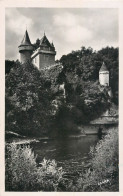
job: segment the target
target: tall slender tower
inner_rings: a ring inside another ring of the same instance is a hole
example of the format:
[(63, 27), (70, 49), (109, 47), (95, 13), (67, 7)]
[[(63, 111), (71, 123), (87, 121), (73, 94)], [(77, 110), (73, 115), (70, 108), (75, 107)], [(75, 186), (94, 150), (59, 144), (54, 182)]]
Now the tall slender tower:
[(105, 86), (109, 86), (109, 72), (104, 62), (103, 63), (99, 71), (99, 81), (101, 85)]
[(26, 30), (25, 34), (21, 43), (18, 47), (19, 48), (20, 58), (20, 62), (23, 63), (28, 62), (26, 61), (31, 61), (31, 57), (33, 50), (33, 45), (31, 43), (27, 30)]
[(108, 95), (111, 97), (109, 98), (113, 98), (112, 90), (110, 86), (109, 85), (109, 72), (104, 62), (103, 63), (99, 71), (99, 79), (100, 85), (105, 86), (109, 87), (108, 88)]

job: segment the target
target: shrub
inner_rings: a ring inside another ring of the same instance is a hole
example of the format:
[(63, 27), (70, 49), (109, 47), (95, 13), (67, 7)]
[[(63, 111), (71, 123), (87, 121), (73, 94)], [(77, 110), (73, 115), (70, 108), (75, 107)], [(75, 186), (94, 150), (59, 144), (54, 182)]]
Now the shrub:
[(28, 146), (23, 146), (23, 147), (15, 145), (16, 144), (11, 144), (6, 147), (6, 174), (5, 178), (6, 182), (6, 191), (57, 191), (58, 189), (59, 184), (62, 179), (62, 175), (64, 174), (62, 168), (58, 168), (56, 163), (53, 159), (52, 161), (44, 159), (40, 164), (40, 166), (37, 166), (36, 161), (36, 156), (34, 156), (34, 152), (32, 152), (32, 149)]
[(109, 131), (109, 132), (103, 139), (99, 141), (95, 148), (94, 147), (90, 149), (90, 151), (91, 161), (90, 159), (91, 166), (86, 172), (86, 173), (82, 175), (82, 177), (78, 180), (78, 184), (77, 186), (79, 190), (96, 191), (117, 191), (118, 189), (118, 131), (117, 129), (113, 129)]

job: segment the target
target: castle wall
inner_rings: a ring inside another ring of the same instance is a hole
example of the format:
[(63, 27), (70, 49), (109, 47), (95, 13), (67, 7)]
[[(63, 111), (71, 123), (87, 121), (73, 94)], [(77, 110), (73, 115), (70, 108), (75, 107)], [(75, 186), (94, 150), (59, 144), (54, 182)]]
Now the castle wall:
[(32, 63), (39, 69), (39, 55), (37, 55), (34, 59), (33, 57)]
[(39, 54), (39, 69), (41, 69), (47, 66), (54, 65), (55, 63), (55, 55), (49, 54), (41, 54), (43, 53)]
[(100, 72), (99, 75), (99, 81), (101, 85), (105, 86), (109, 86), (109, 72), (107, 71), (102, 71), (104, 72)]
[(22, 51), (24, 52), (20, 53), (20, 62), (23, 63), (28, 62), (26, 61), (31, 61), (31, 53), (33, 52), (29, 51)]

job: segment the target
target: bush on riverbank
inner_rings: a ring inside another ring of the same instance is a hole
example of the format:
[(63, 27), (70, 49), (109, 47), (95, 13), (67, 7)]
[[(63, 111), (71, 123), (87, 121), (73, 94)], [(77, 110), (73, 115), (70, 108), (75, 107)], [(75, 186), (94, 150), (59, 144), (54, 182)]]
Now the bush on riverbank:
[(118, 131), (117, 129), (113, 129), (101, 140), (99, 142), (96, 146), (95, 148), (91, 148), (90, 151), (91, 160), (90, 161), (90, 167), (86, 172), (85, 174), (82, 174), (82, 176), (78, 181), (77, 187), (77, 191), (118, 191), (118, 180), (119, 182), (118, 175), (119, 172), (118, 167)]
[[(85, 191), (90, 192), (97, 191), (95, 192), (104, 191), (118, 191), (118, 149), (118, 129), (112, 129), (103, 139), (99, 141), (95, 148), (90, 148), (90, 161), (87, 166), (87, 163), (81, 166), (82, 168), (81, 173), (77, 174), (79, 175), (78, 180), (70, 180), (69, 178), (65, 177), (64, 172), (62, 168), (58, 168), (56, 163), (53, 159), (52, 161), (44, 159), (39, 166), (36, 163), (36, 158), (34, 154), (29, 146), (12, 145), (12, 144), (6, 147), (6, 191), (70, 191), (77, 192), (81, 191), (81, 192)], [(88, 167), (86, 170), (84, 166)]]
[(36, 162), (36, 158), (34, 154), (29, 146), (23, 146), (23, 147), (11, 144), (12, 145), (7, 146), (6, 149), (6, 171), (5, 175), (6, 185), (6, 191), (57, 191), (60, 181), (61, 183), (63, 172), (62, 168), (58, 168), (56, 163), (53, 159), (52, 161), (44, 159), (40, 164), (40, 166), (37, 166)]

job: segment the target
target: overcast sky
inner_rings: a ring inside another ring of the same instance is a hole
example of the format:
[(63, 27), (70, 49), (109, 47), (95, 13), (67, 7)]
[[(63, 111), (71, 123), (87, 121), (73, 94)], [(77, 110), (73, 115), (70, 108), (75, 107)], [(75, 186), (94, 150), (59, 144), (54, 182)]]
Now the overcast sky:
[(35, 42), (37, 38), (41, 39), (45, 30), (45, 33), (50, 42), (54, 41), (53, 42), (57, 52), (56, 59), (59, 59), (63, 54), (67, 54), (73, 50), (78, 50), (83, 46), (87, 47), (91, 47), (95, 50), (101, 49), (102, 47), (111, 46), (118, 47), (118, 9), (104, 8), (99, 8), (95, 9), (91, 8), (86, 9), (84, 8), (77, 8), (73, 9), (69, 8), (38, 8), (6, 8), (6, 59), (14, 60), (19, 59), (18, 47), (22, 40), (27, 26), (27, 28), (31, 42), (31, 44)]

